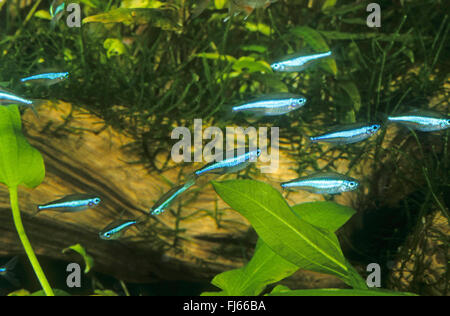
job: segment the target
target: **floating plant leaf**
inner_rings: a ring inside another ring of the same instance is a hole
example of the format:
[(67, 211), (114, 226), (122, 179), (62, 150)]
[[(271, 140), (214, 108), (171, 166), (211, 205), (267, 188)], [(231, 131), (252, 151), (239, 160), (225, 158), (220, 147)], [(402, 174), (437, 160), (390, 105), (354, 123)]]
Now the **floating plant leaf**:
[(21, 120), (19, 111), (16, 105), (0, 106), (0, 182), (6, 185), (10, 188), (15, 188), (21, 184), (31, 188), (35, 187), (41, 183), (45, 175), (45, 169), (43, 159), (39, 151), (32, 147), (28, 142), (22, 133), (21, 126)]
[(248, 219), (262, 240), (275, 252), (286, 260), (294, 264), (300, 268), (335, 275), (348, 282), (346, 261), (343, 255), (336, 237), (332, 232), (316, 227), (303, 220), (293, 212), (279, 192), (266, 183), (250, 180), (231, 180), (222, 182), (213, 182), (214, 188), (221, 198), (231, 207)]

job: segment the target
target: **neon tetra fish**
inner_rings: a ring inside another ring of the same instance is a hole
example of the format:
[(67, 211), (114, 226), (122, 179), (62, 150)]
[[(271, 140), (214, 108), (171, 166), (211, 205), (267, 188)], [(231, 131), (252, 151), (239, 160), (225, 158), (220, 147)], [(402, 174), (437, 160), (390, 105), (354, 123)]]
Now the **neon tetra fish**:
[(105, 227), (102, 231), (99, 232), (99, 237), (104, 240), (114, 240), (120, 238), (124, 233), (124, 232), (132, 226), (138, 223), (138, 221), (136, 220), (116, 220), (111, 223)]
[(46, 210), (62, 212), (77, 212), (81, 211), (98, 206), (101, 202), (101, 198), (96, 195), (86, 194), (72, 194), (60, 199), (41, 205), (37, 206), (37, 212)]
[(271, 66), (272, 70), (278, 72), (299, 72), (306, 68), (306, 64), (315, 60), (330, 56), (332, 54), (330, 50), (328, 52), (317, 54), (302, 56), (298, 54), (291, 55), (284, 58), (280, 61), (272, 63)]
[(447, 117), (435, 111), (427, 110), (416, 109), (402, 114), (392, 115), (388, 117), (388, 121), (392, 123), (397, 123), (410, 128), (414, 130), (425, 132), (429, 132), (442, 130), (446, 129), (450, 127), (450, 118)]
[(176, 199), (179, 196), (185, 191), (191, 187), (195, 182), (195, 177), (192, 177), (184, 184), (179, 185), (173, 188), (163, 195), (153, 206), (150, 211), (150, 215), (158, 215), (165, 211)]
[(310, 141), (314, 143), (317, 142), (325, 142), (338, 145), (349, 144), (358, 142), (366, 139), (377, 133), (381, 128), (381, 124), (377, 123), (355, 123), (347, 125), (338, 127), (324, 134), (318, 136), (310, 137)]
[(28, 99), (23, 98), (17, 95), (12, 92), (0, 89), (0, 105), (6, 105), (17, 104), (27, 106), (33, 106), (33, 101)]
[(232, 108), (233, 112), (246, 112), (257, 115), (261, 115), (272, 116), (285, 114), (289, 112), (300, 108), (305, 105), (307, 100), (304, 96), (291, 94), (287, 94), (269, 95), (263, 96), (238, 106)]
[(238, 156), (239, 151), (237, 149), (235, 150), (224, 153), (224, 159), (220, 161), (216, 162), (212, 162), (197, 170), (194, 173), (197, 177), (203, 174), (211, 173), (216, 174), (222, 174), (236, 172), (242, 170), (247, 167), (250, 163), (255, 161), (259, 157), (261, 153), (261, 149), (252, 150)]
[(22, 78), (19, 80), (23, 83), (32, 81), (34, 82), (43, 83), (47, 85), (51, 85), (66, 79), (70, 76), (68, 72), (43, 72), (45, 73), (41, 73), (34, 75)]
[(359, 183), (356, 179), (332, 172), (327, 172), (325, 173), (316, 173), (287, 182), (281, 184), (282, 187), (286, 189), (295, 189), (304, 190), (312, 193), (321, 194), (339, 194), (345, 192), (354, 190), (358, 188)]

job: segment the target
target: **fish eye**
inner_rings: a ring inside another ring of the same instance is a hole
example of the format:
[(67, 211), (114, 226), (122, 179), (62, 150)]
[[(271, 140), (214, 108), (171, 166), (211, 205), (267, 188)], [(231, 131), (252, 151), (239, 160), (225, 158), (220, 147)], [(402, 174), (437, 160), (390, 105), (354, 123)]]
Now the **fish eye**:
[(377, 130), (379, 129), (379, 125), (374, 125), (373, 124), (372, 129)]
[(101, 199), (99, 198), (95, 198), (94, 201), (94, 202), (97, 206), (101, 201)]
[(446, 124), (449, 125), (450, 125), (450, 119), (447, 119)]
[(278, 63), (274, 63), (276, 64), (272, 64), (271, 66), (273, 70), (280, 70), (281, 69), (281, 65)]
[(357, 185), (356, 182), (352, 181), (350, 182), (349, 183), (350, 188), (351, 187), (355, 187)]

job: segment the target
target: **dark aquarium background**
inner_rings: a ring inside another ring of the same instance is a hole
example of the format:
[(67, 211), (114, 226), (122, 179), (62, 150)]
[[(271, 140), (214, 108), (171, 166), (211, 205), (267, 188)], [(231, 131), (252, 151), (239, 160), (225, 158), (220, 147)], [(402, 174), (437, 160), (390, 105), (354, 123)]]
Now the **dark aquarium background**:
[[(20, 259), (12, 269), (0, 270), (0, 295), (49, 294), (24, 248), (23, 234), (27, 236), (48, 283), (57, 295), (198, 295), (202, 293), (232, 295), (328, 295), (323, 289), (338, 289), (349, 295), (408, 294), (443, 296), (449, 295), (450, 228), (449, 129), (428, 132), (388, 123), (388, 117), (416, 109), (438, 113), (448, 119), (450, 79), (449, 7), (447, 1), (379, 1), (381, 26), (367, 25), (373, 11), (367, 9), (371, 1), (289, 0), (268, 1), (224, 0), (104, 0), (54, 1), (0, 0), (0, 90), (34, 101), (36, 115), (30, 106), (0, 103), (0, 239), (0, 269), (16, 256)], [(269, 145), (277, 145), (270, 132), (278, 128), (279, 157), (276, 171), (263, 173), (264, 163), (260, 160), (239, 171), (202, 175), (158, 216), (149, 213), (173, 187), (189, 182), (194, 171), (204, 166), (206, 161), (194, 161), (194, 149), (212, 142), (204, 134), (209, 126), (223, 132), (223, 143), (227, 127), (268, 128)], [(359, 180), (359, 189), (335, 195), (282, 189), (280, 183), (319, 172), (336, 172)], [(232, 107), (257, 97), (286, 93), (306, 96), (306, 106), (282, 115), (255, 117), (233, 112)], [(311, 142), (308, 137), (360, 122), (377, 122), (383, 126), (378, 133), (358, 143), (339, 145)], [(36, 207), (73, 194), (89, 194), (101, 197), (101, 204), (78, 212), (38, 211)], [(270, 64), (292, 54), (309, 55), (331, 51), (331, 56), (313, 61), (298, 72), (274, 72)], [(177, 127), (191, 132), (189, 161), (173, 161), (173, 149), (181, 138), (172, 136)], [(29, 75), (68, 71), (69, 78), (50, 82), (20, 82)], [(107, 241), (98, 234), (127, 220), (139, 221)], [(78, 263), (80, 279), (70, 274), (69, 263)], [(22, 218), (25, 233), (18, 234), (17, 213)], [(198, 128), (203, 132), (203, 139), (193, 139)], [(385, 291), (370, 288), (370, 279)], [(378, 269), (366, 269), (373, 262)], [(70, 287), (68, 281), (82, 283)]]

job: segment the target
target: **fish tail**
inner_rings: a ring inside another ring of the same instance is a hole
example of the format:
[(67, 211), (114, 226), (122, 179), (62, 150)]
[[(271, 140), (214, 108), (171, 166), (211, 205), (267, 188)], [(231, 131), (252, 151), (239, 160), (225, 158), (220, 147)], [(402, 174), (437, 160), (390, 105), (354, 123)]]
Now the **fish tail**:
[(30, 105), (29, 106), (33, 112), (36, 117), (39, 118), (39, 115), (37, 109), (38, 108), (43, 105), (46, 101), (47, 100), (34, 99)]
[(29, 107), (32, 109), (33, 113), (36, 117), (37, 118), (39, 119), (39, 115), (34, 104), (33, 104)]
[(6, 271), (2, 276), (3, 277), (10, 283), (14, 286), (17, 287), (21, 286), (15, 275), (12, 271), (15, 267), (18, 261), (18, 257), (16, 256), (9, 261), (8, 261), (4, 267)]
[(305, 139), (306, 139), (305, 146), (305, 150), (309, 150), (315, 142), (316, 144), (317, 142), (316, 140), (315, 137), (312, 136), (310, 137), (311, 136), (306, 136)]

